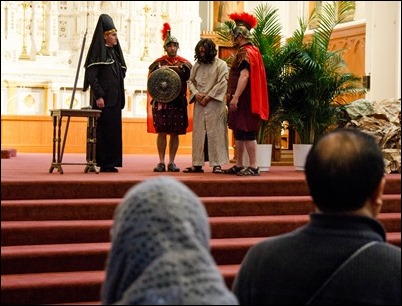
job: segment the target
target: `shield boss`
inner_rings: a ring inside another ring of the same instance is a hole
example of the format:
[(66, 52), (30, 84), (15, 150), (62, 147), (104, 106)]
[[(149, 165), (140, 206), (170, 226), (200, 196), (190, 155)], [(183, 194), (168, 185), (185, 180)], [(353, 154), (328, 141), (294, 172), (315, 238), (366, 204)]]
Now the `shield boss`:
[(173, 70), (168, 68), (166, 69), (158, 69), (151, 73), (148, 79), (147, 84), (147, 89), (152, 98), (159, 102), (166, 103), (173, 101), (179, 94), (181, 90), (181, 80), (178, 74)]

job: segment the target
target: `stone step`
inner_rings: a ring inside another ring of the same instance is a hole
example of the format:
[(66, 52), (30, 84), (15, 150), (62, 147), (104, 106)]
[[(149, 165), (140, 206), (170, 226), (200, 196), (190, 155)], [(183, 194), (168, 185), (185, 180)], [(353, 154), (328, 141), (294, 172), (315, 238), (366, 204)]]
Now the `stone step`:
[[(67, 179), (70, 173), (49, 175), (33, 180), (2, 181), (1, 222), (2, 234), (1, 259), (1, 304), (21, 304), (100, 305), (100, 291), (104, 276), (104, 269), (110, 245), (110, 229), (113, 223), (113, 212), (128, 189), (150, 175), (149, 171), (154, 165), (153, 160), (151, 164), (135, 175), (122, 171), (117, 178), (100, 175), (87, 176), (81, 174), (73, 179)], [(288, 232), (308, 222), (308, 215), (313, 209), (303, 173), (293, 171), (293, 167), (271, 167), (271, 171), (258, 177), (240, 178), (233, 176), (221, 176), (207, 172), (200, 175), (174, 174), (200, 197), (208, 212), (212, 238), (210, 242), (211, 253), (229, 288), (247, 251), (258, 242), (277, 234)], [(386, 230), (387, 241), (401, 247), (400, 214), (401, 203), (400, 194), (401, 190), (400, 175), (388, 175), (386, 183), (383, 208), (379, 218)], [(14, 178), (16, 172), (14, 162), (4, 160), (5, 164), (14, 166), (9, 176)], [(284, 151), (283, 159), (290, 163), (290, 152)], [(37, 173), (48, 169), (48, 158)], [(138, 171), (138, 161), (132, 163)], [(31, 162), (18, 169), (26, 169)]]
[[(112, 198), (108, 199), (48, 199), (26, 200), (1, 200), (1, 221), (33, 221), (56, 220), (105, 220), (112, 219), (115, 208), (121, 202), (122, 198)], [(259, 196), (251, 197), (245, 196), (233, 197), (230, 196), (226, 197), (202, 197), (201, 200), (205, 206), (209, 216), (242, 216), (265, 215), (294, 215), (307, 214), (313, 211), (312, 201), (310, 196)], [(399, 212), (401, 208), (401, 196), (397, 194), (385, 194), (383, 197), (383, 203), (382, 212)]]
[[(92, 271), (57, 272), (45, 273), (35, 273), (19, 274), (1, 275), (1, 290), (2, 294), (1, 301), (2, 305), (33, 305), (62, 303), (87, 302), (96, 301), (100, 299), (100, 293), (105, 274), (104, 270), (96, 270)], [(222, 265), (218, 267), (229, 289), (233, 282), (235, 276), (239, 268), (239, 265)]]
[[(1, 221), (1, 246), (21, 245), (80, 243), (103, 242), (108, 242), (110, 238), (110, 231), (113, 220), (48, 220), (44, 221)], [(223, 216), (209, 217), (209, 221), (211, 229), (211, 238), (269, 237), (291, 231), (308, 222), (309, 217), (306, 213), (305, 215), (242, 216)], [(387, 232), (399, 232), (401, 227), (400, 220), (400, 213), (381, 213), (378, 218), (383, 224)]]
[[(104, 265), (110, 243), (100, 243), (92, 244), (32, 246), (19, 246), (20, 252), (16, 252), (16, 247), (2, 247), (2, 273), (1, 280), (2, 304), (18, 304), (22, 305), (33, 304), (69, 304), (73, 303), (91, 305), (98, 305), (99, 295), (104, 276)], [(235, 276), (239, 268), (239, 264), (249, 248), (256, 243), (264, 239), (264, 237), (253, 238), (211, 239), (211, 251), (215, 259), (228, 287), (231, 288)], [(30, 265), (23, 266), (19, 273), (9, 274), (3, 273), (3, 256), (7, 258), (8, 264), (18, 265), (17, 257), (29, 259)], [(401, 233), (387, 233), (387, 240), (396, 245), (401, 245)], [(72, 271), (48, 271), (42, 265), (60, 267), (70, 264)], [(221, 256), (233, 258), (233, 263), (224, 264), (219, 262)], [(37, 265), (42, 272), (37, 274), (28, 268)], [(98, 260), (91, 255), (78, 257), (78, 253), (97, 254)], [(86, 265), (88, 270), (78, 270)], [(229, 251), (232, 256), (227, 256)], [(14, 262), (10, 258), (14, 256)], [(48, 294), (51, 289), (52, 295)]]
[[(42, 273), (47, 272), (64, 272), (94, 270), (100, 270), (104, 268), (108, 251), (110, 247), (110, 242), (101, 242), (97, 243), (82, 243), (60, 244), (29, 245), (7, 246), (1, 247), (1, 270), (3, 275), (8, 274)], [(246, 253), (250, 247), (268, 237), (244, 237), (242, 238), (229, 238), (211, 239), (210, 243), (211, 253), (218, 265), (228, 265), (241, 263)], [(401, 232), (387, 232), (387, 241), (392, 244), (399, 247), (401, 246)]]

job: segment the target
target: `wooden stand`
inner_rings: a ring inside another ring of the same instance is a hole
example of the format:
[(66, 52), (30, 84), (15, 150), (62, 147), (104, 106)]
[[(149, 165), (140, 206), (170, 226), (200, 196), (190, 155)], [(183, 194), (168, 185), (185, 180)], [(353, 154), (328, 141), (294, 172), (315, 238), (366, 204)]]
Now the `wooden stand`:
[[(53, 121), (53, 154), (51, 166), (48, 173), (52, 173), (56, 167), (60, 174), (63, 174), (62, 165), (75, 165), (79, 164), (86, 165), (84, 172), (94, 172), (98, 174), (96, 167), (96, 130), (97, 118), (100, 116), (101, 110), (83, 109), (78, 110), (70, 109), (54, 109), (50, 111)], [(87, 133), (86, 156), (86, 163), (62, 163), (63, 153), (65, 147), (61, 145), (62, 139), (61, 133), (63, 117), (88, 117)]]

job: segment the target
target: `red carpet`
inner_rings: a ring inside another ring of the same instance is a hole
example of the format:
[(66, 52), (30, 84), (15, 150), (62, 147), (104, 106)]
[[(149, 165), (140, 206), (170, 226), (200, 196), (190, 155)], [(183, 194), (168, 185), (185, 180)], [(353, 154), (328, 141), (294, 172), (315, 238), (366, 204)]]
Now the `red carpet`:
[[(158, 161), (156, 156), (134, 155), (124, 155), (124, 166), (119, 173), (84, 173), (85, 165), (63, 165), (64, 174), (59, 174), (55, 168), (50, 174), (51, 154), (34, 154), (20, 153), (8, 159), (2, 159), (1, 206), (1, 304), (99, 304), (100, 287), (103, 280), (106, 255), (110, 245), (109, 232), (115, 207), (129, 188), (142, 180), (159, 175), (151, 171)], [(269, 172), (263, 173), (258, 177), (241, 177), (211, 173), (212, 168), (205, 166), (205, 173), (163, 173), (175, 177), (189, 186), (201, 199), (208, 211), (212, 232), (211, 251), (227, 283), (230, 287), (239, 265), (248, 248), (264, 238), (291, 230), (307, 222), (312, 206), (304, 179), (304, 173), (295, 171), (293, 166), (272, 166)], [(401, 246), (401, 199), (400, 174), (392, 174), (387, 176), (384, 206), (380, 219), (387, 231), (387, 240), (396, 245)], [(63, 163), (85, 163), (85, 155), (77, 154), (64, 155)], [(183, 169), (191, 164), (191, 156), (177, 156), (176, 165)]]

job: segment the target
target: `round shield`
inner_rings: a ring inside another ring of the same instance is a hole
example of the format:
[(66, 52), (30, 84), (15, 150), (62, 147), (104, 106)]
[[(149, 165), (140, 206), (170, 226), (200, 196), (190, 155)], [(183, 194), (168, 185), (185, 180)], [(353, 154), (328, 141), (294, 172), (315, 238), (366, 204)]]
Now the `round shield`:
[(178, 74), (173, 70), (169, 68), (163, 69), (158, 69), (151, 73), (148, 79), (147, 85), (147, 89), (152, 98), (159, 102), (168, 103), (174, 100), (179, 94), (181, 90), (181, 80)]

